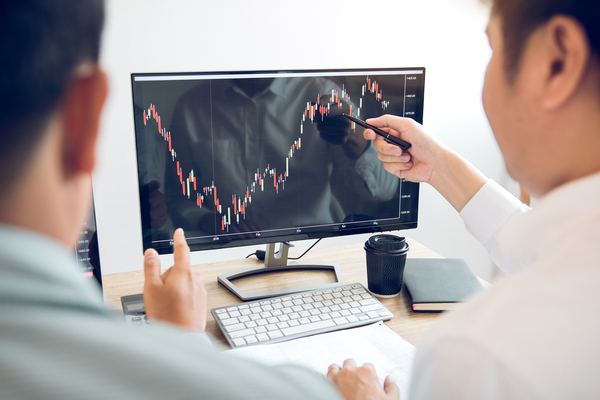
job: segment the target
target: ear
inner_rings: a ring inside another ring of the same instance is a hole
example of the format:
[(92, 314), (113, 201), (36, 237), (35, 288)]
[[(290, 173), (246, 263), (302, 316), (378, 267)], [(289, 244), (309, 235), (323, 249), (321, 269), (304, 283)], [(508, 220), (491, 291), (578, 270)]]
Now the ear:
[(62, 146), (63, 152), (63, 161), (64, 175), (68, 177), (82, 173), (87, 174), (91, 173), (95, 165), (95, 152), (101, 114), (108, 92), (107, 75), (96, 66), (85, 66), (76, 73), (63, 97), (60, 108), (64, 129), (64, 134)]
[(543, 34), (543, 39), (545, 47), (546, 82), (543, 95), (542, 104), (547, 109), (555, 109), (560, 107), (574, 95), (582, 82), (591, 57), (591, 52), (588, 37), (584, 28), (575, 18), (560, 15), (554, 17), (546, 24)]

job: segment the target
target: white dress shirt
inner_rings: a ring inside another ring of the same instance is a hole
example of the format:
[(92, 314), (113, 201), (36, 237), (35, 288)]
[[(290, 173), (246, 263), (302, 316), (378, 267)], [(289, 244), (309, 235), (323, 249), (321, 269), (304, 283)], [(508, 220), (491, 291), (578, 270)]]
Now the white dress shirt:
[(421, 342), (415, 358), (410, 399), (600, 399), (600, 317), (598, 313), (600, 304), (600, 173), (561, 186), (544, 197), (531, 211), (498, 185), (489, 180), (460, 213), (467, 227), (488, 249), (496, 263), (512, 276), (501, 281), (444, 317), (430, 329)]

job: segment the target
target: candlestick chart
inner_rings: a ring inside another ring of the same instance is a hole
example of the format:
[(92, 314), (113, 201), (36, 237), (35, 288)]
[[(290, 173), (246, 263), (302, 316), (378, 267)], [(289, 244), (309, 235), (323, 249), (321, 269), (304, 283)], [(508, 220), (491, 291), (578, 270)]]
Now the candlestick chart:
[[(177, 135), (177, 131), (173, 131), (164, 126), (159, 111), (154, 103), (150, 103), (143, 111), (141, 115), (143, 126), (150, 128), (153, 135), (158, 134), (166, 144), (168, 162), (172, 163), (181, 189), (180, 196), (194, 202), (197, 207), (201, 208), (210, 206), (215, 214), (218, 234), (228, 233), (232, 224), (237, 224), (246, 219), (247, 211), (252, 206), (253, 194), (269, 191), (276, 195), (285, 189), (287, 180), (294, 179), (294, 171), (290, 171), (290, 164), (294, 157), (301, 157), (303, 140), (306, 124), (314, 124), (332, 115), (339, 114), (339, 110), (346, 107), (344, 112), (356, 117), (366, 119), (361, 114), (365, 97), (370, 96), (369, 101), (375, 101), (384, 112), (390, 104), (389, 100), (384, 99), (383, 91), (378, 81), (367, 76), (356, 96), (351, 96), (344, 85), (339, 89), (333, 89), (326, 94), (317, 93), (313, 99), (307, 99), (304, 108), (298, 111), (299, 122), (297, 136), (290, 142), (286, 157), (280, 165), (280, 171), (270, 163), (257, 167), (250, 182), (242, 193), (222, 193), (218, 188), (220, 183), (215, 181), (214, 175), (211, 181), (201, 182), (197, 171), (188, 162), (179, 160), (173, 135)], [(350, 129), (356, 130), (355, 122), (350, 122)], [(272, 160), (277, 163), (283, 160)]]

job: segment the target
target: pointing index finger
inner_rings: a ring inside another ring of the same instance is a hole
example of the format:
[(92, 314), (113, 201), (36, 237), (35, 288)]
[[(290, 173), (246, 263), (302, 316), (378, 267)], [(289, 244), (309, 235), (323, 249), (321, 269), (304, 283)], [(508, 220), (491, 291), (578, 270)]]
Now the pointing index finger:
[(174, 268), (179, 269), (183, 268), (188, 270), (190, 266), (189, 256), (190, 254), (190, 250), (185, 238), (183, 230), (184, 229), (178, 228), (175, 232), (173, 237), (174, 241), (173, 248), (174, 246)]

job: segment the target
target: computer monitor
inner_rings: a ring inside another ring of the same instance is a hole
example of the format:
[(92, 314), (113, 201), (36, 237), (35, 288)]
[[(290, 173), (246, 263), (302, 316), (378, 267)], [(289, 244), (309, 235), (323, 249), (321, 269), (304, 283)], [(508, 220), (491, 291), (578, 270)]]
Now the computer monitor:
[[(422, 124), (425, 68), (391, 68), (357, 70), (247, 71), (186, 73), (155, 73), (131, 74), (132, 83), (142, 228), (144, 250), (151, 247), (161, 254), (173, 253), (172, 236), (176, 228), (183, 227), (191, 251), (240, 246), (284, 242), (413, 228), (417, 226), (419, 184), (401, 180), (385, 171), (372, 144), (363, 138), (363, 128), (343, 117), (342, 113), (365, 119), (390, 114), (412, 118)], [(278, 253), (269, 245), (265, 267), (223, 275), (219, 280), (243, 300), (285, 293), (281, 291), (248, 295), (239, 292), (230, 280), (253, 273), (292, 268), (287, 262), (287, 246), (282, 246)], [(329, 268), (313, 265), (304, 267)]]

